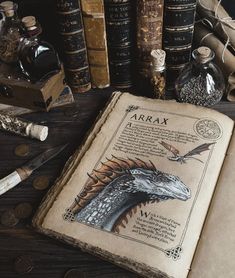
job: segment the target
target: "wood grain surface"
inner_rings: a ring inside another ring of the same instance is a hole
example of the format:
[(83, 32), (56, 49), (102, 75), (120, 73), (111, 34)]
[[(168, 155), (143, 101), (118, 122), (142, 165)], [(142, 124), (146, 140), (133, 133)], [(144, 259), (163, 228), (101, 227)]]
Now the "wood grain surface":
[[(78, 148), (102, 107), (103, 108), (111, 93), (111, 88), (75, 96), (76, 102), (71, 106), (56, 109), (52, 110), (48, 113), (32, 113), (21, 117), (42, 124), (49, 126), (49, 135), (47, 140), (43, 142), (9, 134), (5, 132), (0, 131), (0, 179), (7, 175), (41, 152), (49, 148), (60, 144), (69, 143), (69, 147), (56, 157), (51, 160), (33, 173), (31, 177), (0, 197), (0, 216), (5, 210), (13, 209), (20, 203), (28, 202), (32, 205), (34, 213), (49, 188), (40, 191), (35, 189), (32, 184), (34, 179), (39, 176), (48, 176), (50, 179), (50, 187), (58, 176), (69, 157)], [(20, 277), (47, 278), (62, 278), (68, 270), (74, 268), (79, 270), (82, 275), (76, 275), (77, 278), (81, 277), (126, 278), (137, 278), (138, 276), (109, 263), (55, 240), (42, 235), (35, 232), (31, 226), (31, 217), (21, 220), (15, 227), (11, 228), (6, 227), (0, 224), (0, 278)], [(22, 275), (15, 273), (14, 264), (18, 256), (29, 255), (33, 261), (34, 267), (30, 273)], [(223, 101), (214, 108), (235, 119), (235, 103), (230, 103)], [(27, 144), (31, 147), (28, 155), (24, 157), (19, 157), (15, 155), (14, 150), (19, 144)]]

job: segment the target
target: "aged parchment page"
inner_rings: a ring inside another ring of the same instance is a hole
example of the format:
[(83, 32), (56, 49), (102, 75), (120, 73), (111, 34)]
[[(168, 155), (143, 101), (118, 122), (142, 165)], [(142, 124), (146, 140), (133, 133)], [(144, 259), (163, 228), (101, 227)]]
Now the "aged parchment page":
[(227, 154), (215, 192), (199, 242), (192, 265), (192, 269), (189, 274), (189, 278), (211, 278), (218, 277), (235, 278), (235, 265), (234, 261), (235, 245), (234, 235), (235, 235), (235, 172), (235, 136), (233, 136)]
[[(84, 249), (99, 248), (99, 254), (107, 252), (112, 255), (110, 259), (120, 264), (142, 273), (138, 268), (138, 264), (145, 265), (147, 270), (152, 274), (147, 277), (154, 277), (161, 272), (164, 277), (174, 277), (181, 278), (186, 277), (189, 269), (194, 252), (214, 189), (224, 158), (233, 128), (233, 121), (226, 116), (215, 111), (186, 104), (180, 104), (164, 101), (157, 101), (123, 94), (105, 121), (100, 130), (74, 172), (70, 174), (68, 181), (63, 189), (46, 215), (42, 224), (43, 228), (66, 236), (69, 242), (78, 242)], [(137, 266), (130, 267), (128, 259), (136, 262)], [(136, 205), (128, 206), (136, 201)]]

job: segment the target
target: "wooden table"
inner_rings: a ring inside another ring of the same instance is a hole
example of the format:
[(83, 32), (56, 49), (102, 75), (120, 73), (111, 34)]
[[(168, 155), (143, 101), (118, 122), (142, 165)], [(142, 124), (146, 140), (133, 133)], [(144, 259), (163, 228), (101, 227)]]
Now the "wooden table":
[[(110, 95), (110, 89), (75, 96), (76, 103), (70, 107), (58, 108), (53, 110), (48, 113), (33, 113), (21, 117), (49, 126), (49, 137), (45, 142), (41, 142), (13, 135), (0, 131), (0, 178), (5, 176), (39, 153), (53, 146), (69, 142), (69, 147), (59, 155), (44, 165), (25, 181), (0, 197), (0, 215), (6, 210), (13, 208), (18, 204), (24, 202), (30, 202), (35, 211), (46, 193), (48, 189), (41, 191), (36, 190), (32, 185), (34, 178), (43, 175), (49, 176), (51, 185), (60, 173), (65, 163), (73, 152), (78, 148), (90, 126), (91, 126), (99, 112), (104, 106)], [(72, 268), (79, 269), (82, 275), (75, 276), (77, 278), (82, 277), (125, 278), (138, 276), (129, 272), (65, 244), (42, 235), (35, 232), (31, 226), (31, 218), (25, 220), (21, 220), (15, 227), (11, 228), (5, 227), (0, 224), (0, 278), (20, 277), (47, 278), (62, 278), (67, 271)], [(17, 274), (14, 269), (14, 263), (17, 257), (22, 255), (30, 255), (34, 264), (34, 268), (29, 274), (21, 275)], [(235, 120), (235, 103), (230, 103), (223, 101), (213, 108), (226, 114)], [(23, 143), (30, 145), (30, 152), (28, 156), (22, 158), (18, 157), (13, 153), (16, 146)]]

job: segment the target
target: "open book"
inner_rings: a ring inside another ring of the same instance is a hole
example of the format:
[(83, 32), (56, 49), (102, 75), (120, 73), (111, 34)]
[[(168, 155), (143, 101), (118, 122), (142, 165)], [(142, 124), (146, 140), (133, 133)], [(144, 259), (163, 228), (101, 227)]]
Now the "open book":
[[(186, 104), (181, 104), (170, 101), (159, 101), (131, 95), (127, 93), (115, 93), (89, 134), (83, 146), (71, 157), (62, 174), (43, 202), (33, 220), (33, 224), (39, 231), (67, 242), (147, 277), (207, 277), (222, 277), (227, 267), (232, 267), (234, 256), (224, 249), (234, 244), (235, 224), (231, 218), (232, 208), (235, 212), (233, 201), (235, 190), (231, 183), (233, 168), (235, 164), (235, 138), (231, 141), (234, 123), (230, 118), (213, 110)], [(224, 236), (230, 237), (227, 243)], [(230, 147), (227, 155), (229, 143)]]

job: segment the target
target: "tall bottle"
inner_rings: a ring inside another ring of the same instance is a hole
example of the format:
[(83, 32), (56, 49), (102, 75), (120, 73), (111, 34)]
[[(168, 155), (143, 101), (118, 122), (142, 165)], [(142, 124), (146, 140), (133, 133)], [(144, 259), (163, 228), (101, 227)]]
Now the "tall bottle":
[(20, 21), (17, 15), (17, 10), (18, 6), (12, 2), (10, 1), (5, 1), (0, 4), (0, 6), (5, 16), (5, 20), (4, 21), (1, 29), (0, 40), (0, 60), (5, 63), (10, 64), (17, 62), (18, 58), (18, 47), (20, 42), (21, 36), (21, 26)]
[(161, 49), (151, 50), (151, 61), (152, 59), (151, 66), (151, 70), (152, 74), (151, 78), (151, 82), (153, 90), (154, 98), (161, 99), (165, 99), (165, 95), (166, 77), (166, 67), (165, 62), (166, 54), (164, 50)]
[(41, 40), (40, 35), (42, 31), (41, 26), (36, 21), (35, 17), (31, 16), (26, 17), (22, 18), (22, 22), (25, 28), (25, 36), (20, 44), (19, 51), (19, 57), (20, 67), (24, 75), (28, 78), (33, 82), (40, 81), (47, 78), (52, 75), (59, 71), (61, 67), (60, 61), (57, 53), (54, 49), (52, 45), (47, 42)]

